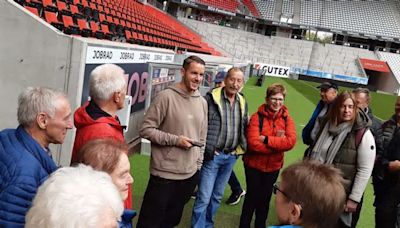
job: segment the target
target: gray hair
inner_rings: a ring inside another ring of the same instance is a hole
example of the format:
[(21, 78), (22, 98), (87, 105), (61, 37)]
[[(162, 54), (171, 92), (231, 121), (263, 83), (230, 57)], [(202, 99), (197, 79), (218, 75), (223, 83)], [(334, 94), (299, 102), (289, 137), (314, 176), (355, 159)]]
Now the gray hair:
[(64, 93), (60, 91), (49, 88), (43, 87), (28, 87), (19, 95), (18, 100), (18, 105), (17, 116), (19, 124), (25, 127), (31, 126), (36, 120), (37, 115), (42, 112), (47, 113), (50, 117), (54, 117), (56, 111), (58, 98), (62, 97), (66, 97)]
[(104, 64), (97, 67), (91, 72), (90, 79), (90, 83), (89, 94), (91, 98), (95, 101), (106, 101), (110, 99), (114, 92), (122, 91), (126, 86), (126, 81), (124, 75), (124, 70), (120, 67), (114, 64)]
[(367, 101), (370, 101), (371, 97), (370, 99), (370, 92), (368, 88), (365, 88), (359, 87), (355, 89), (352, 91), (355, 95), (356, 94), (362, 93), (366, 94)]
[(68, 167), (60, 168), (55, 172), (40, 186), (26, 217), (26, 227), (30, 228), (43, 227), (97, 227), (101, 224), (103, 212), (107, 209), (111, 209), (119, 219), (123, 212), (123, 202), (117, 189), (109, 175), (103, 172), (93, 170), (90, 166), (80, 165), (76, 167)]

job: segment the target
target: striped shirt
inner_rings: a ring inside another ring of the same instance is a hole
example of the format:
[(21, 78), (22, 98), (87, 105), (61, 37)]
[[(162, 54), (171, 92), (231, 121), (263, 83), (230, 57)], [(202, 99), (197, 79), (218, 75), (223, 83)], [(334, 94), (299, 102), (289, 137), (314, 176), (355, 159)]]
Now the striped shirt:
[(227, 149), (235, 149), (238, 145), (240, 136), (240, 132), (241, 114), (240, 107), (239, 98), (237, 94), (235, 95), (235, 99), (232, 106), (229, 100), (226, 96), (225, 90), (223, 90), (221, 98), (222, 113), (221, 114), (221, 129), (220, 134), (218, 140), (217, 148), (220, 150)]

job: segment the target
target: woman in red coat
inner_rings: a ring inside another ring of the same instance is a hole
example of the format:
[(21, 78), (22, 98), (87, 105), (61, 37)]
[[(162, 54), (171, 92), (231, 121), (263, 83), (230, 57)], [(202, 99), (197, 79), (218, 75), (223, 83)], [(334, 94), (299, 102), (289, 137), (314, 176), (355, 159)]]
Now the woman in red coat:
[(252, 219), (253, 213), (255, 213), (255, 228), (265, 228), (268, 214), (270, 198), (271, 198), (273, 184), (276, 182), (279, 172), (283, 165), (284, 152), (288, 151), (293, 148), (296, 142), (296, 134), (295, 125), (288, 112), (287, 108), (284, 104), (286, 90), (283, 85), (276, 83), (267, 88), (265, 104), (263, 104), (259, 107), (257, 112), (252, 115), (247, 130), (247, 136), (248, 150), (243, 157), (246, 179), (247, 191), (242, 210), (240, 221), (240, 228), (245, 228), (249, 227)]

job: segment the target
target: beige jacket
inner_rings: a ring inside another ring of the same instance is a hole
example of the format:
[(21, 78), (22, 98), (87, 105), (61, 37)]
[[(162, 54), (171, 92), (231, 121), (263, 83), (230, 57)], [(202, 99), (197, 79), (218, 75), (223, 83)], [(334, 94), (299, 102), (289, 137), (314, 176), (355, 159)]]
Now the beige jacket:
[(200, 170), (203, 160), (204, 148), (194, 147), (186, 150), (176, 146), (180, 135), (185, 136), (196, 141), (201, 141), (204, 145), (207, 131), (207, 104), (205, 100), (198, 91), (191, 95), (181, 89), (175, 84), (158, 94), (151, 104), (145, 115), (142, 126), (140, 130), (140, 136), (151, 141), (151, 154), (150, 171), (152, 175), (161, 177), (166, 179), (181, 180), (189, 178), (195, 174), (197, 170)]

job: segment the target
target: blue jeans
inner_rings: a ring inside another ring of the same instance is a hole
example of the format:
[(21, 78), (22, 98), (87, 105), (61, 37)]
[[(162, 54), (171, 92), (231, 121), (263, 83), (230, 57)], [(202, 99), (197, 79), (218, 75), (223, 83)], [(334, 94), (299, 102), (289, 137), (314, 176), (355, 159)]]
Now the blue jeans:
[(203, 164), (200, 174), (200, 183), (199, 183), (197, 196), (193, 207), (192, 218), (191, 224), (193, 228), (213, 227), (213, 218), (216, 212), (220, 205), (221, 200), (223, 196), (224, 190), (232, 171), (234, 165), (237, 159), (237, 155), (225, 154), (221, 152), (215, 155), (213, 160), (208, 161)]

